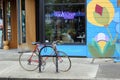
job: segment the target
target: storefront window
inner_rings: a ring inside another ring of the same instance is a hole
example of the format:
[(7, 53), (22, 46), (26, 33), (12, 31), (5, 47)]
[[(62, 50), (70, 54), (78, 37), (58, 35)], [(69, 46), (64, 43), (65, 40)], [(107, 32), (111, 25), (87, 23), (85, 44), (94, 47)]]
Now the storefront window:
[(45, 0), (45, 13), (44, 11), (45, 15), (45, 39), (47, 42), (51, 42), (55, 40), (60, 40), (64, 42), (65, 43), (76, 43), (80, 44), (78, 43), (85, 44), (86, 42), (86, 35), (85, 18), (85, 0)]
[(11, 8), (10, 4), (10, 0), (8, 3), (7, 10), (7, 26), (8, 24), (7, 28), (7, 32), (8, 40), (10, 41), (12, 37), (11, 32), (11, 13), (10, 15), (11, 11), (10, 8)]
[(25, 0), (21, 0), (21, 4), (22, 6), (21, 7), (22, 11), (21, 9), (21, 14), (22, 20), (21, 18), (22, 22), (22, 43), (25, 43), (26, 41), (26, 27), (25, 23), (26, 25), (25, 20)]

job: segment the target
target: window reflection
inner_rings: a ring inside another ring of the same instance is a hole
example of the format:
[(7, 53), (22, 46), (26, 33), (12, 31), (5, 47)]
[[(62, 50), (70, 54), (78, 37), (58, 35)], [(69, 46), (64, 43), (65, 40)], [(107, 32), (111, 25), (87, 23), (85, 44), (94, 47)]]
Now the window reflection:
[(9, 42), (12, 38), (11, 29), (11, 12), (10, 8), (11, 8), (10, 4), (10, 0), (7, 5), (7, 38)]
[(21, 3), (22, 6), (21, 7), (22, 11), (21, 9), (21, 16), (22, 14), (21, 18), (22, 16), (22, 42), (25, 43), (26, 41), (26, 29), (25, 16), (25, 0), (22, 0)]
[(70, 2), (72, 3), (76, 3), (77, 1), (77, 4), (73, 4), (69, 5), (63, 4), (62, 3), (63, 0), (55, 0), (50, 1), (46, 0), (48, 4), (49, 2), (54, 3), (60, 3), (62, 4), (57, 5), (58, 4), (54, 5), (46, 5), (45, 8), (45, 33), (46, 37), (45, 35), (45, 40), (51, 42), (55, 40), (61, 40), (65, 43), (85, 43), (85, 38), (86, 34), (85, 29), (85, 5), (83, 4), (79, 4), (78, 6), (78, 2), (81, 0), (65, 0), (64, 1), (66, 1), (66, 3)]
[(45, 3), (85, 3), (85, 0), (45, 0)]

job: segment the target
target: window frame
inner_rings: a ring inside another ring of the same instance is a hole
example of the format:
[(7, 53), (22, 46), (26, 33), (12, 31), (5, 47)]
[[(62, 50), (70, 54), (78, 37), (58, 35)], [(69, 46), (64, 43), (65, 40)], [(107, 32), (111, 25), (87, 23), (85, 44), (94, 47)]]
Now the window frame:
[(52, 5), (50, 6), (57, 5), (80, 5), (78, 4), (84, 5), (85, 13), (85, 43), (79, 43), (81, 42), (75, 43), (77, 42), (71, 43), (65, 43), (62, 45), (66, 44), (64, 45), (86, 45), (87, 43), (87, 39), (86, 35), (87, 37), (86, 23), (86, 12), (87, 14), (86, 9), (86, 0), (85, 1), (85, 3), (59, 3), (51, 4), (47, 3), (45, 4), (44, 0), (36, 0), (36, 5), (37, 3), (36, 8), (36, 24), (37, 22), (36, 27), (37, 31), (36, 32), (36, 41), (41, 41), (39, 42), (45, 43), (45, 9), (44, 11), (45, 7), (46, 6), (50, 5), (48, 6)]

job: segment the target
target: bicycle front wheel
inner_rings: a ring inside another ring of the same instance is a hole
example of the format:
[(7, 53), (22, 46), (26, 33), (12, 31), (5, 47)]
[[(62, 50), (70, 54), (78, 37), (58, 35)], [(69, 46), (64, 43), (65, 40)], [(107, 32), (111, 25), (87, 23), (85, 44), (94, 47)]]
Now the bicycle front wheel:
[(21, 53), (19, 57), (19, 63), (22, 68), (27, 71), (33, 71), (37, 69), (39, 64), (38, 63), (38, 53), (36, 52), (31, 52), (27, 53)]
[[(58, 70), (64, 72), (68, 71), (69, 69), (70, 71), (71, 65), (71, 60), (70, 59), (67, 55), (67, 54), (61, 51), (57, 51), (58, 57)], [(53, 61), (56, 66), (56, 57), (53, 57)]]

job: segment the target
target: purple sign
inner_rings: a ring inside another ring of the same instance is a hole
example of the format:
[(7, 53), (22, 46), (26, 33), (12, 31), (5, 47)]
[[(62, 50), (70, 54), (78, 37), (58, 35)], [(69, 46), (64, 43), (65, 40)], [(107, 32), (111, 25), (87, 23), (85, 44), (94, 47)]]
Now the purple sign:
[(74, 19), (75, 13), (76, 12), (67, 12), (59, 11), (55, 11), (54, 14), (55, 17), (63, 17), (65, 19)]

